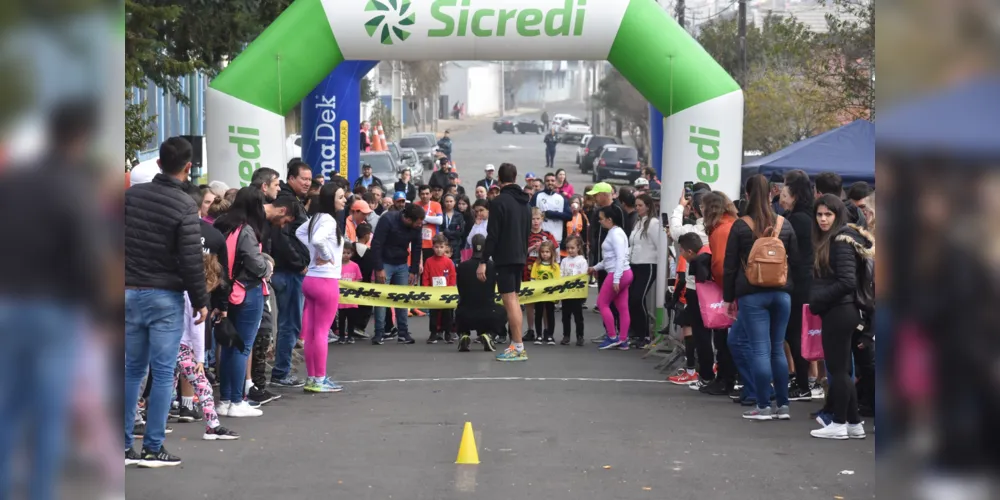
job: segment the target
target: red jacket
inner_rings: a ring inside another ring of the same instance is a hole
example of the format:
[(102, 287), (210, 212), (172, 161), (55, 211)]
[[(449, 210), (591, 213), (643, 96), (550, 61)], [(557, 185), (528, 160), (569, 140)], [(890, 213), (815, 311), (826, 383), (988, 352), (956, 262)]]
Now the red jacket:
[(457, 272), (454, 263), (450, 258), (443, 256), (439, 257), (435, 255), (425, 260), (424, 265), (424, 272), (422, 280), (423, 286), (434, 286), (434, 278), (444, 278), (446, 286), (456, 286)]
[(717, 226), (713, 228), (709, 236), (709, 242), (712, 255), (712, 277), (715, 282), (721, 286), (723, 282), (724, 268), (724, 263), (729, 236), (733, 224), (737, 219), (728, 214), (724, 214)]

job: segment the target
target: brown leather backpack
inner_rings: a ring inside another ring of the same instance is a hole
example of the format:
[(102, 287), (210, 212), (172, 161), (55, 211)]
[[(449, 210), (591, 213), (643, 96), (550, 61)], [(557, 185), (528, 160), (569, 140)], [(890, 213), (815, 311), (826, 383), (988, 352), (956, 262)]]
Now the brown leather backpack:
[[(749, 254), (745, 267), (745, 273), (750, 285), (763, 288), (782, 288), (787, 284), (788, 268), (786, 249), (780, 238), (780, 232), (784, 221), (783, 217), (778, 216), (775, 227), (765, 229), (761, 237), (755, 240)], [(749, 216), (740, 218), (754, 231), (754, 222)]]

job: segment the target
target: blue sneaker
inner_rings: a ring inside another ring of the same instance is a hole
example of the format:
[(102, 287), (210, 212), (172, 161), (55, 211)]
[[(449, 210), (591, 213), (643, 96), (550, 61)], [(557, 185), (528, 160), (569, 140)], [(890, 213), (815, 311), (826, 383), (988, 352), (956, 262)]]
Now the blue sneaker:
[(622, 344), (617, 338), (606, 338), (599, 346), (599, 350), (605, 350), (615, 348)]
[(343, 387), (338, 384), (330, 379), (329, 377), (325, 377), (324, 379), (320, 381), (321, 392), (335, 393), (343, 391)]
[(302, 380), (293, 375), (289, 375), (285, 377), (280, 379), (274, 379), (272, 376), (271, 385), (284, 388), (300, 388), (305, 385), (305, 381)]
[(630, 348), (629, 342), (626, 339), (625, 341), (621, 341), (618, 346), (618, 349), (624, 351), (628, 351)]

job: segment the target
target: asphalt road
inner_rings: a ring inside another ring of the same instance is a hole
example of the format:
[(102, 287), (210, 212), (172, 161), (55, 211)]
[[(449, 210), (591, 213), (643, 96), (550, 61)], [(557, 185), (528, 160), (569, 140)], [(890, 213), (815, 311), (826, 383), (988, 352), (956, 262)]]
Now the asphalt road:
[[(126, 471), (125, 494), (129, 499), (164, 500), (209, 498), (214, 500), (297, 499), (497, 499), (524, 498), (554, 500), (601, 499), (786, 500), (875, 498), (874, 440), (834, 442), (812, 439), (807, 432), (817, 425), (807, 418), (821, 403), (792, 403), (792, 421), (758, 423), (742, 420), (738, 405), (668, 384), (638, 352), (600, 352), (592, 346), (530, 346), (528, 363), (499, 363), (485, 352), (458, 353), (451, 345), (330, 346), (329, 374), (346, 385), (345, 393), (313, 396), (296, 390), (281, 391), (285, 397), (266, 406), (262, 418), (222, 420), (244, 437), (239, 442), (201, 442), (202, 424), (170, 424), (175, 430), (165, 442), (169, 450), (183, 458), (184, 465), (171, 469)], [(486, 122), (454, 134), (455, 154), (463, 181), (474, 184), (486, 163), (510, 162), (538, 173), (545, 170), (541, 136), (496, 135)], [(481, 465), (454, 465), (463, 427), (467, 421), (475, 427)], [(556, 165), (567, 169), (574, 185), (583, 186), (587, 178), (576, 173), (573, 148), (561, 146)], [(588, 338), (602, 332), (598, 314), (584, 313)], [(426, 319), (412, 320), (411, 332), (421, 341), (427, 335)]]

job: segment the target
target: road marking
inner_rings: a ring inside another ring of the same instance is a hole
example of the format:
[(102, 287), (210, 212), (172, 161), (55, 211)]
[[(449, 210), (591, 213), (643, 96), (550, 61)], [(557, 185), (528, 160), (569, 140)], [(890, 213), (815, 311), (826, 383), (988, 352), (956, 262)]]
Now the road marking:
[(635, 379), (625, 378), (574, 378), (552, 377), (457, 377), (455, 378), (402, 378), (380, 379), (338, 380), (337, 382), (343, 384), (376, 383), (382, 383), (399, 382), (403, 383), (414, 382), (463, 382), (467, 381), (471, 382), (508, 381), (552, 381), (575, 382), (598, 382), (633, 383), (666, 384), (666, 380)]

